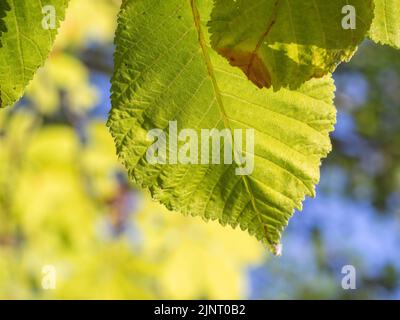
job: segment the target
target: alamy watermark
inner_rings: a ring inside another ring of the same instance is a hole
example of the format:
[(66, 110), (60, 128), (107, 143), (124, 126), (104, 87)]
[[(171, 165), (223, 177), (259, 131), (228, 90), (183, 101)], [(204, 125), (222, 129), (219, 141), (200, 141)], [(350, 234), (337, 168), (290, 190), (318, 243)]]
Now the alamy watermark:
[(344, 275), (342, 279), (341, 284), (343, 290), (355, 290), (356, 288), (356, 278), (357, 280), (356, 273), (356, 269), (354, 266), (350, 265), (346, 265), (342, 267), (341, 273)]
[(55, 266), (51, 265), (44, 265), (42, 269), (42, 282), (41, 282), (43, 290), (54, 290), (56, 289), (57, 277), (57, 272)]
[(350, 5), (347, 5), (342, 8), (342, 14), (344, 14), (345, 15), (342, 20), (342, 28), (346, 30), (355, 30), (357, 26), (356, 21), (356, 9), (354, 6)]
[(42, 28), (46, 30), (52, 30), (56, 29), (56, 19), (57, 15), (56, 14), (56, 10), (54, 6), (52, 5), (47, 5), (42, 8), (42, 13), (44, 16), (42, 20)]
[(161, 164), (203, 165), (214, 164), (216, 165), (221, 164), (230, 165), (234, 163), (238, 166), (235, 170), (235, 175), (252, 175), (254, 168), (254, 141), (255, 137), (254, 129), (236, 129), (232, 130), (228, 129), (201, 129), (199, 132), (193, 129), (183, 129), (178, 132), (178, 125), (177, 121), (169, 121), (168, 132), (160, 129), (153, 129), (148, 132), (147, 139), (154, 143), (147, 149), (146, 156), (147, 163), (154, 165)]

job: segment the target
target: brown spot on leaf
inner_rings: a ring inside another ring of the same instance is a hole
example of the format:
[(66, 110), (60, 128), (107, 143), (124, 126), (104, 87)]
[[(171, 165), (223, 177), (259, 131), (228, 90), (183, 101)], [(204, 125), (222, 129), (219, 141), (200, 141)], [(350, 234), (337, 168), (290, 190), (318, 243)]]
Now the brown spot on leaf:
[(228, 60), (233, 67), (239, 67), (247, 76), (249, 80), (250, 80), (261, 89), (265, 87), (270, 88), (272, 84), (271, 80), (271, 76), (268, 70), (263, 63), (256, 53), (239, 52), (228, 48), (222, 48), (217, 51)]

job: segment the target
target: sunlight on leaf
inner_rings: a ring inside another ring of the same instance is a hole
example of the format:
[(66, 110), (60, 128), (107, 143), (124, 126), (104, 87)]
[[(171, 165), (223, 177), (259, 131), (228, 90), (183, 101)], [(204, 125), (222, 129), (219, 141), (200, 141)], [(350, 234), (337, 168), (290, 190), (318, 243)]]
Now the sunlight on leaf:
[[(270, 90), (258, 90), (238, 69), (233, 67), (207, 45), (206, 22), (211, 10), (212, 1), (201, 1), (198, 9), (195, 1), (168, 0), (161, 3), (157, 1), (128, 1), (123, 2), (116, 39), (115, 72), (112, 82), (112, 109), (108, 124), (115, 139), (118, 153), (134, 181), (151, 192), (154, 197), (170, 209), (209, 220), (217, 220), (222, 224), (247, 230), (270, 248), (272, 252), (277, 253), (282, 231), (296, 208), (301, 210), (303, 197), (315, 195), (314, 185), (318, 182), (320, 161), (331, 149), (329, 134), (333, 129), (336, 112), (332, 102), (335, 87), (329, 77), (308, 82), (297, 91), (281, 90), (277, 93)], [(235, 174), (236, 165), (151, 165), (146, 161), (145, 154), (151, 143), (146, 137), (148, 130), (167, 127), (170, 119), (177, 120), (179, 128), (192, 128), (197, 131), (203, 128), (255, 128), (255, 169), (251, 176), (239, 176)]]
[(51, 0), (47, 1), (46, 5), (54, 7), (55, 19), (56, 24), (54, 30), (51, 25), (47, 25), (48, 29), (44, 29), (43, 22), (46, 17), (47, 12), (43, 13), (43, 8), (41, 1), (23, 0), (3, 0), (0, 9), (0, 103), (0, 107), (10, 106), (20, 99), (24, 92), (25, 88), (32, 79), (37, 69), (43, 65), (52, 47), (60, 21), (64, 19), (64, 12), (67, 6), (68, 0)]

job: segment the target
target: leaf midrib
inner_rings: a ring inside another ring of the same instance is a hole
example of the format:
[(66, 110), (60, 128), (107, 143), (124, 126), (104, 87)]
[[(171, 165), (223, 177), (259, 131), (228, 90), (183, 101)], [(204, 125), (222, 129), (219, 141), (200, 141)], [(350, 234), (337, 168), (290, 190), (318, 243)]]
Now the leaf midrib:
[[(198, 37), (199, 44), (201, 48), (203, 57), (210, 77), (212, 81), (214, 92), (215, 93), (221, 116), (223, 118), (224, 126), (232, 132), (228, 117), (226, 113), (222, 98), (222, 95), (220, 90), (216, 79), (213, 65), (210, 56), (208, 52), (208, 48), (203, 31), (202, 31), (200, 15), (196, 4), (196, 0), (188, 0), (190, 4), (192, 11), (193, 18)], [(247, 176), (241, 176), (246, 189), (249, 195), (251, 200), (252, 206), (255, 212), (260, 223), (263, 227), (264, 234), (270, 245), (272, 250), (276, 253), (277, 249), (273, 247), (273, 242), (270, 240), (269, 233), (267, 226), (262, 220), (262, 216), (258, 209), (256, 205), (256, 200), (248, 180)]]

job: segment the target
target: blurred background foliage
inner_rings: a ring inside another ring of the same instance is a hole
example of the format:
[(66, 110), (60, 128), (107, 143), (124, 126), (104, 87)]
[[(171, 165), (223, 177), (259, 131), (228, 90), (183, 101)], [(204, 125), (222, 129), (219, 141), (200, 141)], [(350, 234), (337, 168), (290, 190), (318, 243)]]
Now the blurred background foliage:
[[(116, 157), (113, 143), (105, 124), (110, 105), (109, 93), (112, 70), (113, 38), (120, 0), (72, 0), (67, 15), (50, 58), (31, 83), (24, 98), (14, 107), (0, 111), (0, 298), (13, 299), (74, 299), (145, 299), (170, 298), (192, 299), (199, 298), (218, 299), (253, 298), (316, 299), (400, 298), (400, 79), (400, 52), (365, 42), (350, 64), (342, 65), (335, 75), (337, 88), (338, 124), (333, 137), (334, 151), (324, 163), (317, 199), (307, 200), (303, 212), (296, 214), (284, 236), (282, 257), (271, 257), (259, 243), (243, 232), (166, 211), (130, 183)], [(349, 264), (357, 268), (357, 290), (346, 291), (341, 288), (342, 267)], [(53, 265), (57, 271), (57, 285), (55, 290), (44, 290), (42, 267)]]

